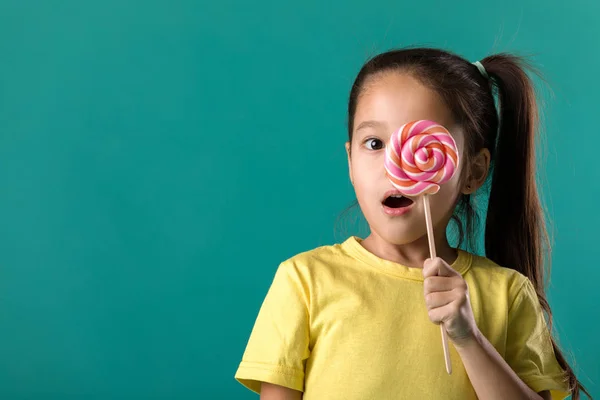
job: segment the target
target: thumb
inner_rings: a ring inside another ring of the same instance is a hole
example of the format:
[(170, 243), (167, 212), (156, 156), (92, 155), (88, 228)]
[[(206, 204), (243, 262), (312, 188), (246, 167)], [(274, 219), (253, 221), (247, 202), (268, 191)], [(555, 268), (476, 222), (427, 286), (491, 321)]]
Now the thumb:
[(437, 257), (432, 259), (427, 259), (424, 264), (424, 268), (423, 271), (424, 277), (435, 276), (441, 276), (450, 277), (458, 275), (458, 272), (451, 268), (443, 259)]
[(442, 259), (440, 258), (439, 270), (438, 275), (441, 276), (451, 277), (454, 276), (460, 276), (460, 274), (455, 270), (447, 263)]

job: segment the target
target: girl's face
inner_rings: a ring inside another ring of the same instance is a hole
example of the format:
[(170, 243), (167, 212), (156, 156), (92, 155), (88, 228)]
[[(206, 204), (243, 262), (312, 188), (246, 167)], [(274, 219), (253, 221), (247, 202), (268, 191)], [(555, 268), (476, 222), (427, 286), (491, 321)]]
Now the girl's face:
[[(402, 203), (391, 204), (386, 199), (386, 193), (395, 189), (387, 178), (384, 166), (385, 147), (389, 144), (390, 135), (409, 121), (425, 119), (434, 121), (446, 127), (455, 139), (460, 157), (463, 153), (464, 137), (460, 127), (455, 123), (449, 110), (437, 93), (426, 87), (408, 73), (392, 71), (371, 77), (366, 81), (357, 103), (352, 143), (346, 143), (348, 155), (350, 178), (353, 184), (360, 207), (373, 233), (389, 243), (397, 245), (412, 243), (426, 235), (426, 229), (422, 195), (401, 200)], [(439, 192), (430, 197), (431, 211), (434, 228), (438, 233), (445, 230), (462, 189), (460, 177), (463, 165), (462, 158), (459, 167), (452, 179), (441, 185)], [(410, 203), (409, 207), (390, 208), (385, 205), (397, 206)]]

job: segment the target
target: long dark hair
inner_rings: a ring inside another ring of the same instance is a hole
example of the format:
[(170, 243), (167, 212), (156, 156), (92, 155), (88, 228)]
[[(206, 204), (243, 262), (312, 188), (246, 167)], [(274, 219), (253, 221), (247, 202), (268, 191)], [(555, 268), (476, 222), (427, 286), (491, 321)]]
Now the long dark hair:
[[(489, 56), (480, 61), (490, 78), (485, 77), (471, 62), (451, 52), (429, 48), (407, 48), (383, 53), (368, 60), (357, 75), (350, 93), (348, 108), (348, 136), (351, 143), (354, 129), (353, 124), (357, 103), (366, 79), (387, 71), (399, 71), (409, 73), (440, 95), (466, 134), (466, 146), (463, 157), (467, 161), (485, 147), (491, 152), (492, 162), (489, 177), (491, 185), (485, 227), (485, 256), (502, 266), (516, 270), (529, 278), (533, 284), (551, 330), (552, 314), (545, 292), (545, 267), (549, 261), (550, 248), (543, 210), (537, 188), (535, 149), (539, 119), (534, 87), (525, 69), (534, 70), (523, 58), (504, 53)], [(459, 235), (459, 247), (466, 242), (471, 248), (476, 241), (477, 215), (470, 195), (461, 195), (454, 218)], [(554, 354), (563, 370), (574, 400), (580, 399), (580, 391), (589, 394), (577, 378), (553, 337)], [(497, 97), (498, 108), (494, 105)]]

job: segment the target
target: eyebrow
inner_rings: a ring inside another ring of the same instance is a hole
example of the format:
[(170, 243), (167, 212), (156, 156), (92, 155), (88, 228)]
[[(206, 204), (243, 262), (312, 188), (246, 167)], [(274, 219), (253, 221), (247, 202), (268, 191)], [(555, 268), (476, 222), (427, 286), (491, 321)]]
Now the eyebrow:
[(364, 121), (359, 124), (354, 131), (358, 131), (362, 129), (369, 128), (375, 128), (375, 129), (383, 127), (385, 125), (383, 122), (371, 120), (367, 120), (369, 121)]

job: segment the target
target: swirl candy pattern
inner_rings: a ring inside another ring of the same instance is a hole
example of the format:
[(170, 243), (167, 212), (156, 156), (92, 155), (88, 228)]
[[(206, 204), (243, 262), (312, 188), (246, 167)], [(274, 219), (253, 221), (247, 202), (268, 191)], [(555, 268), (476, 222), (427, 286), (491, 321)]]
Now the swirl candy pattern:
[(386, 149), (384, 164), (388, 178), (397, 189), (407, 196), (416, 196), (423, 193), (428, 194), (434, 194), (438, 192), (440, 185), (450, 180), (458, 168), (459, 160), (456, 143), (448, 131), (442, 126), (432, 121), (420, 120), (410, 122), (402, 126), (397, 132), (392, 135), (390, 142)]

